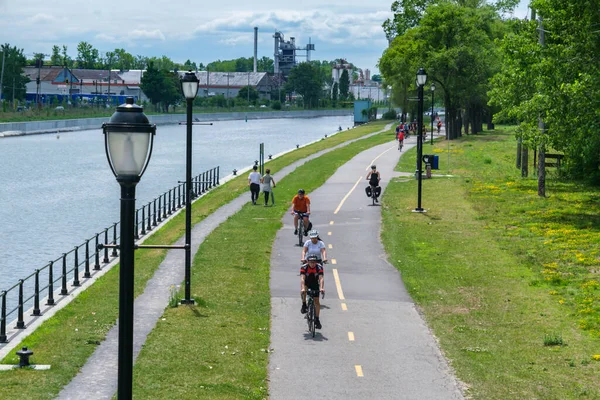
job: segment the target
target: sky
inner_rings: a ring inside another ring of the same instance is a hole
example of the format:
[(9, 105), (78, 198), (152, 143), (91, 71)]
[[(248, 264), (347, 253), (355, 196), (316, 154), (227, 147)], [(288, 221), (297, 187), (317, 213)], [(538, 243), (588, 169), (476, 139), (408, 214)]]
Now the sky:
[[(304, 0), (289, 4), (274, 0), (239, 0), (205, 1), (181, 0), (172, 3), (155, 0), (129, 0), (125, 1), (105, 0), (63, 0), (59, 2), (43, 0), (0, 0), (0, 41), (22, 49), (30, 59), (34, 53), (51, 54), (52, 45), (67, 46), (70, 57), (77, 58), (77, 44), (84, 40), (102, 53), (121, 47), (133, 55), (167, 57), (182, 64), (187, 60), (205, 64), (214, 61), (253, 56), (253, 27), (258, 26), (258, 58), (274, 56), (273, 34), (276, 30), (282, 32), (286, 41), (295, 36), (297, 46), (304, 47), (309, 41), (315, 45), (315, 51), (310, 53), (313, 60), (330, 60), (344, 58), (359, 68), (371, 70), (372, 74), (378, 73), (377, 63), (388, 43), (382, 28), (383, 22), (392, 16), (390, 9), (393, 0)], [(526, 17), (528, 0), (522, 0), (514, 14), (516, 18)]]

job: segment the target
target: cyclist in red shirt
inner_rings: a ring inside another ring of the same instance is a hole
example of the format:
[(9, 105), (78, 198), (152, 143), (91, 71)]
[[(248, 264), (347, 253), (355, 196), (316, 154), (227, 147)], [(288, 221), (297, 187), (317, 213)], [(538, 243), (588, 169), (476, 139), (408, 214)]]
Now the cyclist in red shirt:
[(311, 289), (316, 292), (316, 296), (312, 296), (315, 304), (315, 329), (321, 329), (322, 327), (319, 317), (320, 311), (319, 292), (324, 294), (324, 274), (322, 265), (317, 263), (317, 256), (311, 253), (307, 258), (307, 263), (302, 265), (300, 272), (301, 282), (301, 290), (302, 304), (301, 313), (304, 314), (307, 312), (307, 306), (306, 301), (307, 289)]

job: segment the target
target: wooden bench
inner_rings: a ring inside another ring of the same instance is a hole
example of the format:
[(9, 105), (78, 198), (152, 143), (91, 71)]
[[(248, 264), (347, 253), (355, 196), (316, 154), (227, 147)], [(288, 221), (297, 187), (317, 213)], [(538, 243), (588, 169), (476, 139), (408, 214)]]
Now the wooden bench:
[[(545, 159), (546, 161), (545, 166), (548, 167), (553, 167), (560, 168), (561, 164), (561, 160), (565, 157), (561, 154), (545, 154)], [(555, 160), (555, 162), (547, 162), (549, 158)]]

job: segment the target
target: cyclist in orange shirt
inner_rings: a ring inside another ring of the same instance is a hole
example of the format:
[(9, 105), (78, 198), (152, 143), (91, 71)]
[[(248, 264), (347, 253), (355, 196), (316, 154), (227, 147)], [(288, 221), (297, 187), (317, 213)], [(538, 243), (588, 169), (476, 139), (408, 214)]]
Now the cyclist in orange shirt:
[(302, 217), (304, 221), (304, 236), (307, 236), (308, 232), (309, 223), (310, 207), (310, 199), (305, 194), (304, 189), (299, 189), (297, 195), (295, 195), (292, 201), (291, 214), (294, 215), (294, 235), (298, 235), (298, 216)]

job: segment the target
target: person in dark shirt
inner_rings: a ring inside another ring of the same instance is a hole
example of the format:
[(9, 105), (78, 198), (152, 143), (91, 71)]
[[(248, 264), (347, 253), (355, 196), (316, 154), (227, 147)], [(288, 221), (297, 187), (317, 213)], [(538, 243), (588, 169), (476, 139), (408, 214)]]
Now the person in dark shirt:
[(320, 330), (322, 326), (319, 318), (320, 314), (320, 310), (319, 293), (324, 294), (324, 274), (322, 265), (317, 263), (317, 256), (311, 253), (307, 258), (307, 263), (302, 265), (300, 272), (301, 284), (301, 290), (302, 304), (301, 313), (304, 314), (307, 312), (307, 305), (306, 301), (307, 289), (311, 289), (317, 291), (317, 296), (313, 297), (315, 305), (315, 328)]

